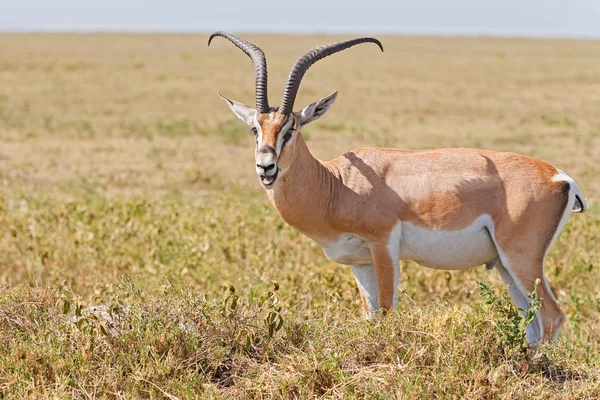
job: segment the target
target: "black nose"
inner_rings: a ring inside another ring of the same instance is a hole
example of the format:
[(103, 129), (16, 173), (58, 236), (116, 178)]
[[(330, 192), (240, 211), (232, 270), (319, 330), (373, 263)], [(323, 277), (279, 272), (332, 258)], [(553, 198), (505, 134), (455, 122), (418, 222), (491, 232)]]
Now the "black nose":
[(262, 166), (264, 165), (257, 164), (257, 167), (261, 168), (265, 171), (267, 171), (274, 167), (276, 165), (273, 163), (266, 166)]

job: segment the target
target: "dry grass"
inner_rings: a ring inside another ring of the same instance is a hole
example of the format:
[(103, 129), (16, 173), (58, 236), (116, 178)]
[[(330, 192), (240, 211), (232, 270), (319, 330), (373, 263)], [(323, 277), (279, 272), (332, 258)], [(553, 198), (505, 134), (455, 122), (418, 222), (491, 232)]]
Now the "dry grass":
[[(253, 172), (253, 138), (215, 94), (216, 90), (240, 102), (253, 103), (253, 68), (244, 55), (223, 39), (206, 48), (206, 35), (13, 35), (0, 34), (0, 284), (0, 397), (93, 397), (397, 398), (597, 398), (600, 394), (600, 292), (596, 283), (600, 281), (600, 209), (596, 202), (600, 193), (600, 41), (383, 37), (385, 54), (366, 44), (317, 64), (307, 75), (296, 104), (299, 108), (339, 88), (341, 94), (332, 112), (305, 132), (314, 155), (327, 159), (359, 146), (422, 148), (461, 146), (513, 151), (541, 158), (573, 175), (592, 206), (588, 214), (573, 216), (547, 261), (547, 274), (569, 319), (557, 345), (537, 351), (519, 351), (519, 344), (507, 344), (497, 326), (513, 322), (501, 298), (486, 306), (476, 281), (483, 280), (502, 286), (497, 274), (480, 268), (464, 272), (433, 271), (404, 262), (401, 286), (406, 292), (396, 314), (370, 323), (360, 320), (358, 297), (350, 270), (327, 260), (318, 246), (288, 228), (268, 205)], [(290, 67), (301, 51), (342, 37), (290, 36), (250, 37), (267, 52), (272, 104), (277, 102)], [(77, 326), (69, 322), (78, 309), (94, 303), (128, 310), (118, 334), (91, 316)], [(281, 330), (273, 330), (282, 317)]]

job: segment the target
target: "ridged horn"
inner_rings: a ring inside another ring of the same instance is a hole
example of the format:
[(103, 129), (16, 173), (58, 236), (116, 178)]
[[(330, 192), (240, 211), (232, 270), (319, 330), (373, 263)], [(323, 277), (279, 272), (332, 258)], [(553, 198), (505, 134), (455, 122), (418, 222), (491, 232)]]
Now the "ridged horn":
[(383, 47), (380, 41), (374, 38), (368, 37), (364, 37), (322, 46), (313, 49), (308, 51), (297, 60), (292, 69), (289, 75), (278, 112), (284, 115), (288, 115), (292, 112), (296, 96), (302, 79), (307, 70), (315, 63), (321, 59), (359, 44), (368, 42), (377, 44), (383, 53)]
[(267, 90), (267, 64), (264, 52), (257, 46), (229, 33), (222, 31), (216, 31), (209, 38), (208, 43), (209, 47), (213, 38), (217, 36), (226, 38), (243, 51), (250, 57), (254, 65), (256, 82), (256, 108), (259, 113), (269, 113), (269, 108)]

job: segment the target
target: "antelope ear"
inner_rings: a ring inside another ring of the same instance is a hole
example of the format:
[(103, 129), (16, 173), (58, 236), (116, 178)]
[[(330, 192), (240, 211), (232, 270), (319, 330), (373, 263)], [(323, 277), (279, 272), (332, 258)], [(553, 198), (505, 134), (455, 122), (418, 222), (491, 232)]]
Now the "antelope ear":
[(337, 98), (338, 92), (336, 91), (331, 94), (323, 98), (301, 110), (297, 115), (302, 126), (304, 126), (311, 122), (315, 121), (325, 114), (331, 107), (334, 103)]
[(255, 119), (257, 112), (254, 108), (235, 101), (229, 99), (225, 97), (219, 93), (217, 93), (228, 105), (229, 107), (237, 117), (249, 125), (253, 126), (255, 122)]

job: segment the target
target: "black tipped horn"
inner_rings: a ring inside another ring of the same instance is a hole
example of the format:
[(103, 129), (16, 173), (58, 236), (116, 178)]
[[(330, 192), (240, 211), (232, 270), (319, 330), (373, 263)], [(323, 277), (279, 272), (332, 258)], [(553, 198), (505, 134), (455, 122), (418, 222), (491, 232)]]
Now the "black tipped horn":
[(307, 70), (315, 63), (321, 59), (359, 44), (369, 42), (377, 44), (383, 53), (383, 47), (380, 41), (374, 38), (366, 37), (364, 38), (358, 38), (328, 45), (321, 46), (308, 51), (297, 60), (290, 73), (285, 87), (284, 92), (278, 112), (282, 114), (287, 115), (292, 112), (296, 96), (302, 79)]
[(229, 33), (222, 31), (217, 31), (210, 36), (208, 42), (209, 47), (213, 37), (220, 36), (226, 38), (243, 51), (250, 57), (254, 65), (256, 81), (256, 105), (258, 113), (269, 113), (269, 108), (267, 90), (267, 67), (266, 58), (264, 52), (257, 46)]

